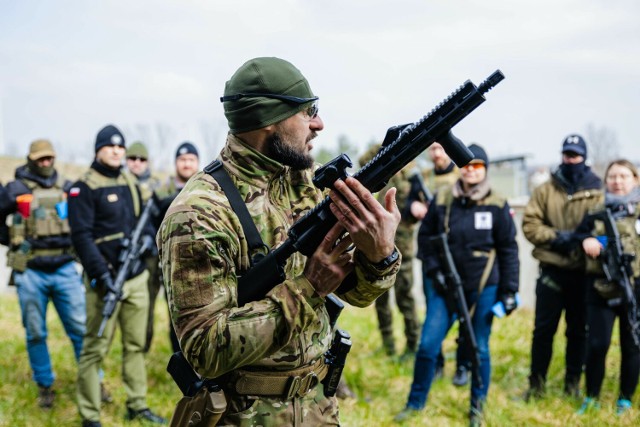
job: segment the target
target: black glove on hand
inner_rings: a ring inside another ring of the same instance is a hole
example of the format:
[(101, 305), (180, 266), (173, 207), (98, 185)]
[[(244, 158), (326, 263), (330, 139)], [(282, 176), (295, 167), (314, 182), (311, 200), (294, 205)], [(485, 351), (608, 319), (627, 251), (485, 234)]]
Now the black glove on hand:
[(574, 247), (573, 233), (569, 231), (556, 231), (556, 238), (550, 242), (552, 251), (567, 255), (569, 254)]
[(155, 241), (150, 235), (144, 234), (146, 235), (142, 235), (141, 250), (141, 256), (154, 256), (158, 254), (157, 249)]
[(110, 273), (106, 272), (101, 275), (97, 280), (97, 285), (101, 290), (106, 291), (110, 291), (115, 293), (116, 291), (114, 284), (113, 279)]
[(430, 272), (429, 271), (428, 276), (432, 281), (433, 286), (436, 292), (443, 296), (445, 296), (447, 292), (448, 288), (444, 274), (439, 270), (434, 270)]
[(505, 291), (500, 294), (500, 300), (503, 305), (505, 313), (508, 317), (517, 307), (517, 302), (515, 293), (511, 291)]

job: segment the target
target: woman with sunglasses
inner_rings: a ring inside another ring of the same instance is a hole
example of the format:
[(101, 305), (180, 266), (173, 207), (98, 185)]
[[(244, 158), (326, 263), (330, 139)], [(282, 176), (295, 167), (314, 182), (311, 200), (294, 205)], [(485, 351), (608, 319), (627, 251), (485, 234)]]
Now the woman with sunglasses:
[(427, 298), (427, 313), (415, 362), (414, 377), (406, 407), (394, 420), (401, 421), (416, 415), (424, 406), (435, 374), (437, 357), (444, 338), (456, 319), (455, 309), (450, 306), (444, 269), (431, 238), (445, 233), (455, 266), (460, 276), (476, 339), (480, 378), (475, 371), (472, 376), (470, 417), (471, 425), (479, 425), (489, 385), (491, 368), (489, 350), (489, 340), (493, 315), (492, 308), (499, 301), (503, 302), (505, 313), (509, 314), (516, 308), (515, 295), (518, 289), (519, 265), (515, 226), (512, 216), (512, 211), (505, 199), (492, 191), (487, 177), (488, 157), (484, 149), (474, 143), (469, 148), (476, 158), (460, 170), (461, 177), (454, 185), (439, 191), (432, 206), (423, 220), (418, 235), (418, 257), (423, 261), (423, 269), (434, 283)]
[[(627, 411), (631, 406), (631, 401), (637, 385), (640, 372), (640, 348), (635, 344), (632, 328), (619, 284), (609, 282), (603, 273), (602, 256), (614, 242), (609, 242), (605, 232), (605, 226), (603, 220), (593, 220), (595, 216), (587, 216), (575, 233), (583, 236), (582, 247), (587, 257), (588, 286), (587, 291), (587, 321), (589, 333), (587, 342), (586, 381), (586, 397), (578, 413), (582, 414), (599, 409), (598, 399), (605, 372), (605, 362), (611, 339), (615, 318), (619, 317), (619, 328), (621, 352), (620, 387), (615, 410), (619, 415)], [(630, 282), (636, 301), (640, 299), (640, 276), (640, 236), (640, 192), (638, 171), (632, 163), (624, 159), (610, 162), (605, 174), (605, 202), (591, 212), (597, 215), (606, 209), (610, 211), (620, 238), (623, 252), (636, 255), (631, 261)], [(634, 338), (640, 341), (640, 335)]]

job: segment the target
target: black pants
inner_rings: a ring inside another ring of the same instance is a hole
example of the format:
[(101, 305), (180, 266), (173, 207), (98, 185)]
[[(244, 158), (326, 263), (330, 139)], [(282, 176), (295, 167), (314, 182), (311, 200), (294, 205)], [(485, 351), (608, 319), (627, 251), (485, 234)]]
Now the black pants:
[(552, 355), (553, 340), (563, 311), (565, 312), (566, 329), (565, 380), (565, 388), (577, 385), (580, 379), (586, 357), (586, 276), (579, 271), (562, 269), (552, 266), (540, 265), (540, 274), (536, 286), (536, 297), (535, 318), (531, 354), (531, 362), (530, 387), (536, 389), (543, 389)]
[(590, 286), (588, 291), (587, 322), (589, 329), (586, 369), (585, 373), (586, 379), (587, 396), (596, 398), (599, 396), (605, 372), (605, 362), (611, 339), (615, 318), (619, 316), (619, 328), (621, 352), (620, 381), (619, 398), (631, 400), (637, 385), (640, 372), (640, 350), (635, 344), (632, 336), (626, 311), (622, 306), (612, 307), (607, 306), (606, 301), (596, 294), (595, 290)]

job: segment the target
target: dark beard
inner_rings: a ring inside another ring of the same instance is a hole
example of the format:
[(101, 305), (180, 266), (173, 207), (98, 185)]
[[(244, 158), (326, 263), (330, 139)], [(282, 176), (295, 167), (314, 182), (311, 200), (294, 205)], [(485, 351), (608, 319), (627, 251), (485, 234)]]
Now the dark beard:
[(314, 163), (314, 159), (310, 156), (303, 153), (297, 152), (285, 143), (276, 131), (274, 134), (270, 136), (268, 145), (270, 150), (270, 157), (282, 164), (288, 166), (293, 170), (303, 170), (311, 168)]

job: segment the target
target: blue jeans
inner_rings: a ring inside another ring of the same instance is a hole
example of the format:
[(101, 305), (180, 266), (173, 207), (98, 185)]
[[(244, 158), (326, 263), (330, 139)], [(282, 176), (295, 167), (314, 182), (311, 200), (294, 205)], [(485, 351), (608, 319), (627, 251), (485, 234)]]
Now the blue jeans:
[(49, 300), (53, 302), (65, 330), (72, 342), (76, 360), (78, 360), (81, 352), (86, 320), (85, 299), (85, 292), (81, 277), (77, 272), (73, 262), (68, 262), (52, 272), (28, 269), (22, 273), (14, 272), (14, 281), (16, 285), (21, 311), (23, 324), (26, 330), (27, 349), (34, 380), (39, 386), (50, 387), (53, 383), (55, 377), (52, 370), (49, 352), (46, 340), (47, 336), (46, 314)]
[[(425, 293), (427, 305), (427, 315), (423, 326), (420, 344), (416, 356), (414, 370), (414, 377), (406, 407), (414, 409), (422, 409), (425, 405), (427, 398), (435, 373), (438, 355), (444, 338), (456, 319), (456, 315), (448, 310), (444, 297), (435, 291), (430, 280), (425, 282)], [(489, 347), (489, 340), (493, 315), (491, 309), (497, 300), (497, 284), (487, 284), (478, 299), (478, 291), (465, 292), (468, 305), (477, 301), (472, 321), (478, 347), (478, 353), (480, 364), (480, 373), (482, 381), (482, 387), (478, 386), (476, 374), (472, 374), (471, 397), (472, 405), (486, 399), (490, 380), (491, 370)]]

